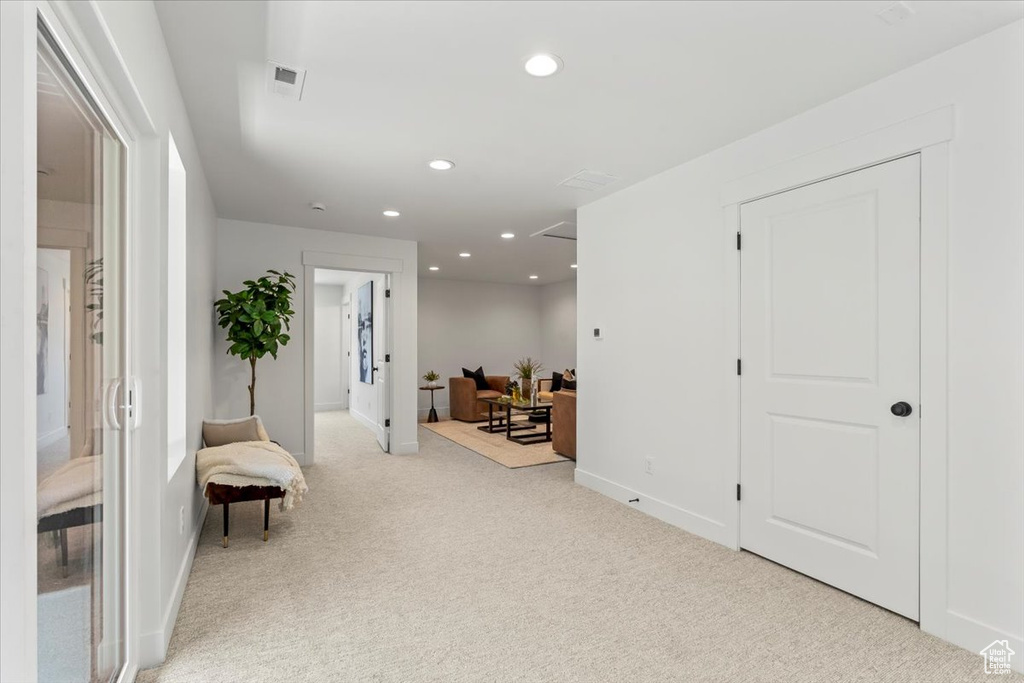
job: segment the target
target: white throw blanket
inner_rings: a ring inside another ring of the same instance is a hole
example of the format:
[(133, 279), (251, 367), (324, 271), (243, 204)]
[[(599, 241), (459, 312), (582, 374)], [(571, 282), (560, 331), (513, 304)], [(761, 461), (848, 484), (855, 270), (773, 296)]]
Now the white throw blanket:
[(249, 441), (207, 448), (198, 451), (196, 459), (197, 480), (204, 493), (209, 482), (234, 486), (272, 486), (284, 489), (285, 495), (280, 504), (280, 510), (289, 510), (308, 490), (303, 474), (296, 460), (280, 446), (268, 441)]
[(60, 513), (79, 507), (88, 507), (102, 502), (102, 456), (89, 456), (72, 459), (38, 484), (37, 493), (37, 514), (38, 518)]

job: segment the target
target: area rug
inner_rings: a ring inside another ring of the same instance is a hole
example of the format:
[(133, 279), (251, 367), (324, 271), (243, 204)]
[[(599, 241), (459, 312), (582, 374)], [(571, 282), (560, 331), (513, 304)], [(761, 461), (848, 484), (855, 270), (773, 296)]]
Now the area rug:
[[(449, 419), (434, 423), (421, 423), (422, 426), (452, 441), (508, 468), (519, 468), (567, 461), (569, 459), (555, 453), (550, 442), (526, 445), (521, 445), (507, 440), (503, 432), (492, 434), (478, 430), (480, 423), (467, 423)], [(538, 425), (538, 429), (543, 429), (543, 425)]]

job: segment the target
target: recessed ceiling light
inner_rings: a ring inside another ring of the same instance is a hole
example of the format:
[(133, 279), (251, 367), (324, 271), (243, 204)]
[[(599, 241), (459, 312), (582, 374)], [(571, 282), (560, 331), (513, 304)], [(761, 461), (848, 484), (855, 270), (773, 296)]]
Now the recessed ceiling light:
[(543, 53), (532, 56), (526, 60), (524, 67), (528, 74), (537, 77), (545, 77), (553, 75), (562, 69), (563, 63), (561, 59), (556, 55), (548, 53)]
[(400, 216), (400, 211), (389, 209), (382, 212), (384, 216), (391, 217), (396, 217)]
[(428, 164), (431, 169), (441, 171), (450, 170), (456, 166), (453, 161), (442, 159), (434, 159)]
[(431, 271), (438, 271), (441, 269), (437, 266), (430, 266), (429, 269)]
[(574, 269), (578, 268), (578, 265), (576, 264), (572, 264), (571, 263), (570, 268)]
[(531, 275), (530, 274), (529, 279), (533, 280), (538, 279), (539, 276), (537, 275)]
[(504, 239), (512, 239), (516, 236), (514, 235), (516, 234), (508, 232), (506, 233), (502, 233), (501, 236)]
[(310, 204), (310, 208), (315, 211), (322, 212), (326, 211), (326, 206), (320, 202), (314, 202)]
[(458, 255), (463, 258), (467, 258), (471, 257), (471, 253), (465, 252), (463, 252)]

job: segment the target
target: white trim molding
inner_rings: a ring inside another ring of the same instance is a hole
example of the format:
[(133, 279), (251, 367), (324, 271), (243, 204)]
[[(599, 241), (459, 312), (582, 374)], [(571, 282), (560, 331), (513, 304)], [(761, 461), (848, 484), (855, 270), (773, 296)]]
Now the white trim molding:
[(792, 159), (726, 183), (721, 190), (721, 203), (722, 207), (753, 201), (767, 196), (918, 152), (930, 146), (950, 141), (954, 135), (954, 106), (949, 105), (941, 108)]

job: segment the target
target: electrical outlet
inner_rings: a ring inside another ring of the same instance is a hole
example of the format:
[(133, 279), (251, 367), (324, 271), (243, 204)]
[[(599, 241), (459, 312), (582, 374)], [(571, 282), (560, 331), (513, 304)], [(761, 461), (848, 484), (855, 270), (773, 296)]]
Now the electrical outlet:
[(179, 534), (182, 535), (185, 533), (185, 507), (181, 506), (179, 509)]
[(654, 473), (654, 456), (647, 456), (645, 459), (645, 472), (650, 475)]

